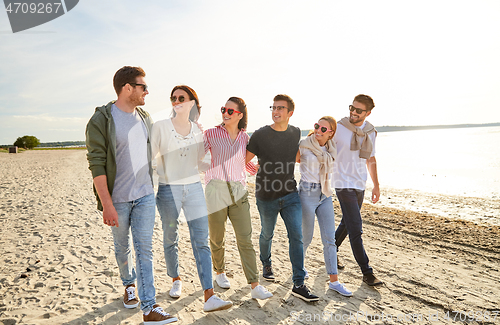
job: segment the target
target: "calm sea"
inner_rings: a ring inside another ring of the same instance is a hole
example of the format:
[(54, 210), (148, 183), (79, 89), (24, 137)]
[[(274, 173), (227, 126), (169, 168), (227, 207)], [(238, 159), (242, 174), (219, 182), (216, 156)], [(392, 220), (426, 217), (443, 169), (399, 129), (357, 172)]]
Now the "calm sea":
[(400, 189), (411, 189), (441, 194), (480, 197), (485, 198), (500, 198), (500, 127), (474, 127), (469, 128), (402, 131), (394, 132), (383, 132), (378, 134), (376, 146), (376, 156), (378, 164), (379, 181), (382, 186), (388, 186)]

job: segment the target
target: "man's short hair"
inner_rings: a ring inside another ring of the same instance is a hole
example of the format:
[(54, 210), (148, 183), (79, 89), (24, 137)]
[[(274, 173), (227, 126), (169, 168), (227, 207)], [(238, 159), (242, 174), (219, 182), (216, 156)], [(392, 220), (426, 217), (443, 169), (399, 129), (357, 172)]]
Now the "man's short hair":
[(288, 105), (288, 112), (293, 111), (294, 111), (294, 102), (290, 96), (283, 94), (279, 94), (274, 97), (273, 101), (286, 101)]
[(119, 95), (124, 85), (128, 83), (136, 83), (136, 77), (145, 77), (146, 75), (143, 69), (139, 67), (125, 66), (117, 71), (114, 76), (113, 80), (113, 84), (117, 95)]
[(375, 106), (373, 99), (370, 96), (362, 94), (360, 94), (356, 96), (353, 101), (356, 101), (365, 105), (366, 109), (369, 111), (371, 111)]

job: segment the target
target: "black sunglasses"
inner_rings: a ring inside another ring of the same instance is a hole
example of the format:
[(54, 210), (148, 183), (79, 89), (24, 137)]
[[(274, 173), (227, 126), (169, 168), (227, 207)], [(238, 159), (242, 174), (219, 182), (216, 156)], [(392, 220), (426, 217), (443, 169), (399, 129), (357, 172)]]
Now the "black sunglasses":
[(357, 114), (361, 114), (362, 112), (366, 112), (369, 110), (363, 110), (359, 108), (354, 107), (353, 105), (349, 105), (349, 109), (352, 113), (355, 109)]
[[(144, 84), (134, 83), (128, 83), (129, 84), (132, 86), (142, 86), (143, 90), (143, 91), (147, 91), (148, 87), (148, 86)], [(127, 83), (125, 83), (122, 87), (126, 85)]]
[(171, 102), (173, 103), (177, 101), (178, 98), (179, 102), (181, 102), (181, 103), (185, 101), (185, 97), (182, 95), (177, 98), (176, 96), (174, 96), (170, 97)]
[(226, 113), (226, 109), (229, 116), (233, 115), (233, 113), (241, 113), (241, 112), (230, 108), (222, 107), (221, 108), (221, 112), (222, 114)]

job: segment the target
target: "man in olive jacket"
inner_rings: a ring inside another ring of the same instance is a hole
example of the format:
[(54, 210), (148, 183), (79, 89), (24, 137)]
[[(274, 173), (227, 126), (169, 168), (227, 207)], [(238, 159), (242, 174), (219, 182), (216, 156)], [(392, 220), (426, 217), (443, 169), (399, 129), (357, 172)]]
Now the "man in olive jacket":
[[(145, 105), (145, 97), (148, 93), (144, 70), (138, 67), (125, 66), (115, 73), (113, 83), (118, 99), (96, 109), (86, 128), (86, 144), (88, 151), (87, 157), (92, 174), (98, 209), (102, 211), (104, 225), (112, 226), (115, 254), (122, 282), (125, 287), (123, 303), (125, 308), (135, 308), (140, 304), (135, 294), (135, 283), (137, 279), (139, 296), (145, 324), (165, 324), (178, 319), (166, 313), (156, 304), (153, 271), (152, 239), (155, 220), (155, 202), (152, 176), (150, 134), (152, 120), (149, 114), (136, 105)], [(136, 266), (134, 269), (131, 250), (132, 241), (135, 250)]]

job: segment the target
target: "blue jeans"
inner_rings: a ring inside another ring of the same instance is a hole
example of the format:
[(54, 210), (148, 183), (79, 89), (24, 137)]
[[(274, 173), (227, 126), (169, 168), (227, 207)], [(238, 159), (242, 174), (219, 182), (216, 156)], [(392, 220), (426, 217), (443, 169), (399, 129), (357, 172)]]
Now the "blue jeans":
[(317, 216), (319, 226), (323, 245), (323, 252), (327, 274), (337, 274), (337, 248), (335, 242), (335, 216), (333, 207), (332, 196), (326, 197), (321, 190), (321, 184), (305, 182), (301, 181), (299, 187), (299, 194), (302, 207), (302, 224), (304, 248), (304, 256), (313, 238), (314, 229), (315, 215)]
[(196, 263), (198, 274), (203, 290), (212, 289), (212, 268), (211, 253), (208, 244), (208, 222), (206, 202), (202, 186), (200, 182), (195, 183), (180, 185), (159, 185), (156, 199), (159, 212), (162, 220), (164, 252), (168, 276), (175, 278), (179, 276), (178, 239), (179, 215), (182, 208), (188, 224), (192, 248)]
[(280, 214), (285, 224), (287, 230), (289, 242), (289, 256), (292, 266), (293, 275), (292, 279), (296, 287), (304, 283), (305, 270), (304, 272), (304, 257), (302, 237), (302, 210), (299, 196), (297, 192), (293, 192), (279, 199), (268, 201), (256, 199), (261, 221), (261, 232), (259, 240), (260, 250), (260, 258), (264, 267), (271, 266), (271, 248), (275, 225), (276, 225), (278, 213)]
[[(119, 227), (111, 227), (114, 241), (115, 254), (119, 269), (121, 279), (124, 286), (134, 284), (137, 278), (137, 286), (142, 310), (146, 312), (152, 309), (156, 302), (153, 272), (153, 263), (152, 242), (153, 232), (155, 221), (155, 206), (154, 195), (150, 194), (133, 201), (113, 204), (118, 214)], [(136, 257), (136, 270), (134, 269), (131, 251), (132, 241)]]
[(362, 238), (362, 218), (360, 212), (364, 196), (364, 191), (355, 189), (336, 189), (336, 193), (342, 210), (342, 219), (336, 231), (335, 237), (337, 246), (339, 248), (348, 233), (353, 254), (364, 275), (373, 273), (373, 269), (369, 265), (369, 260), (364, 248)]

